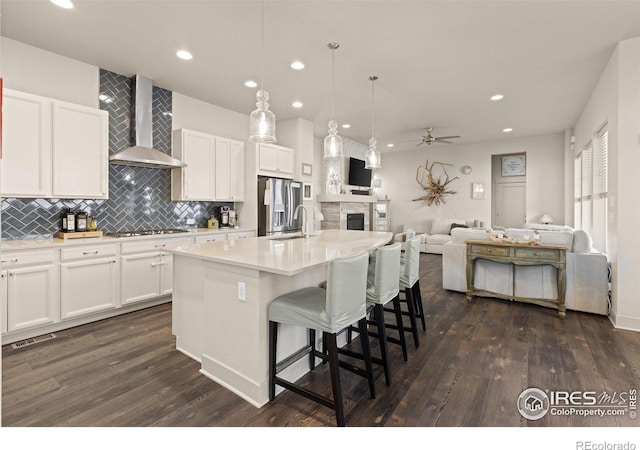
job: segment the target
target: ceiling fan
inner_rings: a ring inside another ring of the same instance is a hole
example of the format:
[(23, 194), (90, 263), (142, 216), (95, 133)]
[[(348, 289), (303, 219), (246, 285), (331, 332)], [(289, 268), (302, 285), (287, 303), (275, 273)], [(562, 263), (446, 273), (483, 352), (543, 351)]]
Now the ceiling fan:
[(462, 136), (446, 136), (434, 137), (432, 134), (432, 127), (426, 127), (427, 134), (422, 136), (422, 140), (415, 146), (419, 146), (424, 144), (429, 145), (436, 143), (445, 143), (449, 144), (454, 143), (448, 140), (450, 139), (459, 138)]

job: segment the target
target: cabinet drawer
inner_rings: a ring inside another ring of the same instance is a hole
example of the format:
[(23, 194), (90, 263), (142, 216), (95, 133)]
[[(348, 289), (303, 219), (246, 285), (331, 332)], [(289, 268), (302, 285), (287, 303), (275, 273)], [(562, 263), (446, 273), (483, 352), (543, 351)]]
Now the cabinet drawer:
[(132, 242), (127, 242), (122, 244), (122, 254), (130, 254), (152, 252), (157, 252), (168, 246), (187, 245), (192, 243), (192, 239), (190, 237), (186, 238), (183, 237), (179, 238), (173, 238), (151, 239)]
[(519, 258), (537, 260), (545, 260), (560, 261), (561, 257), (561, 249), (552, 249), (546, 248), (542, 249), (538, 248), (515, 248), (515, 256)]
[(90, 258), (101, 257), (115, 256), (117, 253), (116, 245), (102, 245), (100, 246), (91, 246), (62, 249), (61, 254), (61, 261), (65, 261)]
[(192, 238), (164, 238), (162, 239), (156, 240), (155, 244), (157, 249), (162, 249), (166, 247), (171, 247), (175, 246), (188, 245), (192, 244)]
[(219, 233), (217, 234), (213, 234), (204, 236), (200, 236), (196, 237), (196, 244), (207, 242), (219, 241), (228, 239), (226, 233)]
[(500, 247), (480, 245), (472, 244), (471, 249), (472, 254), (476, 255), (497, 256), (505, 256), (503, 257), (509, 256), (510, 248), (504, 247), (505, 248)]
[(5, 269), (21, 265), (30, 264), (50, 263), (54, 262), (54, 250), (50, 250), (46, 251), (20, 252), (5, 252), (2, 254), (1, 263), (2, 268)]

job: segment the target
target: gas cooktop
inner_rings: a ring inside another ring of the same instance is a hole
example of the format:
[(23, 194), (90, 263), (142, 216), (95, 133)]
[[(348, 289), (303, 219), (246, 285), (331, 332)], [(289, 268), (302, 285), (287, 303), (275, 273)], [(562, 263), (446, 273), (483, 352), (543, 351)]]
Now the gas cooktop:
[(168, 234), (185, 233), (189, 230), (179, 229), (155, 229), (153, 230), (146, 230), (124, 231), (111, 233), (107, 233), (107, 235), (115, 237), (131, 237), (153, 235), (163, 235)]

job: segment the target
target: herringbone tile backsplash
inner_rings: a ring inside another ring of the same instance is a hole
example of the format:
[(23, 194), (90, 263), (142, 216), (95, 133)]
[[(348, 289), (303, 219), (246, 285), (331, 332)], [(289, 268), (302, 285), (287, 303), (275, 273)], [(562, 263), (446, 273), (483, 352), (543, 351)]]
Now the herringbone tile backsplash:
[[(84, 200), (26, 199), (9, 198), (1, 200), (2, 239), (13, 239), (40, 236), (51, 236), (60, 229), (60, 216), (68, 207), (77, 212), (84, 210), (95, 217), (99, 228), (106, 233), (138, 229), (185, 228), (187, 219), (193, 218), (198, 226), (204, 227), (208, 218), (213, 215), (217, 206), (225, 205), (233, 207), (233, 203), (201, 202), (171, 202), (171, 170), (117, 165), (110, 165), (109, 170), (109, 200)], [(101, 102), (101, 109), (109, 111), (109, 145), (111, 154), (131, 145), (130, 126), (132, 103), (130, 78), (104, 70), (100, 70), (100, 92), (112, 98), (111, 102)], [(153, 137), (154, 147), (166, 153), (171, 154), (172, 92), (154, 86), (153, 93)]]

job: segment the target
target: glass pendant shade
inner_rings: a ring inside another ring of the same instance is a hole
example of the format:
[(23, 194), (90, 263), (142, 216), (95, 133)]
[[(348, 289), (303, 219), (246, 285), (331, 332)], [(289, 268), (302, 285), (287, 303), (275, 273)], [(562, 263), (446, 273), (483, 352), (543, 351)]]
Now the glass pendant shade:
[(380, 153), (377, 149), (377, 140), (373, 137), (369, 139), (369, 148), (366, 154), (365, 161), (365, 168), (370, 169), (374, 169), (381, 168), (381, 157)]
[(343, 157), (343, 151), (342, 138), (337, 135), (337, 123), (333, 118), (329, 123), (329, 134), (325, 137), (324, 142), (324, 158), (339, 158)]
[(254, 143), (276, 143), (276, 123), (275, 116), (269, 109), (269, 102), (268, 104), (269, 95), (267, 91), (261, 89), (256, 93), (257, 101), (257, 109), (252, 112), (250, 116), (250, 135), (249, 140)]

